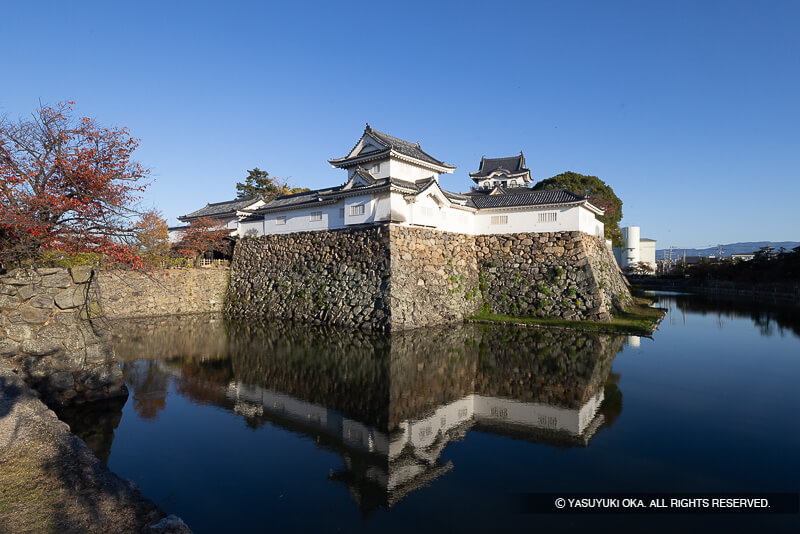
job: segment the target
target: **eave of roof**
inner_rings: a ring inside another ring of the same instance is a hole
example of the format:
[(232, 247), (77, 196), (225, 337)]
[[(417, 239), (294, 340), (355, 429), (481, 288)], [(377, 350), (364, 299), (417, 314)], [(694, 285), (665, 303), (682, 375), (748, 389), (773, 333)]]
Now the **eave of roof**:
[(191, 220), (205, 217), (214, 218), (218, 218), (230, 216), (235, 216), (237, 211), (255, 203), (263, 198), (259, 195), (249, 197), (245, 198), (213, 203), (207, 203), (205, 207), (185, 215), (179, 216), (178, 220), (185, 222)]
[(470, 173), (469, 175), (473, 181), (477, 182), (488, 179), (491, 179), (497, 176), (502, 176), (504, 180), (508, 179), (512, 179), (523, 178), (528, 177), (530, 181), (531, 179), (529, 170), (525, 169), (524, 171), (515, 173), (507, 172), (493, 171), (490, 173), (485, 174), (475, 173)]
[(309, 191), (298, 195), (289, 195), (276, 198), (268, 204), (250, 212), (250, 214), (263, 214), (305, 208), (312, 206), (320, 206), (332, 204), (343, 198), (368, 194), (385, 192), (395, 188), (409, 189), (405, 184), (414, 185), (407, 182), (386, 178), (376, 180), (375, 184), (368, 186), (345, 189), (341, 186), (324, 190)]
[(546, 190), (536, 191), (526, 188), (525, 192), (507, 192), (503, 194), (490, 195), (484, 192), (472, 192), (470, 196), (477, 209), (494, 209), (556, 206), (583, 205), (595, 213), (602, 214), (602, 210), (591, 204), (586, 198), (566, 190)]

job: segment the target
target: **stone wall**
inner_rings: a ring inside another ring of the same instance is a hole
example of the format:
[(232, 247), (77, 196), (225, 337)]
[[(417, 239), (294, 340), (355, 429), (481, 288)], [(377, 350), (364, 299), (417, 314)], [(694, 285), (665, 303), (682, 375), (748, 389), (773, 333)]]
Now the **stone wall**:
[(114, 270), (97, 272), (97, 277), (100, 293), (100, 301), (103, 313), (110, 319), (196, 313), (222, 312), (229, 275), (229, 269), (220, 267), (189, 269), (171, 269), (147, 272)]
[(611, 312), (624, 306), (630, 298), (629, 291), (613, 257), (601, 239), (579, 232), (562, 232), (558, 233), (528, 233), (476, 236), (476, 253), (481, 271), (480, 284), (486, 304), (490, 312), (520, 316), (552, 317), (578, 320), (582, 319), (609, 320)]
[(70, 270), (55, 268), (32, 270), (15, 270), (0, 278), (0, 354), (23, 378), (43, 395), (43, 400), (52, 406), (63, 406), (70, 403), (127, 395), (119, 364), (115, 361), (108, 324), (99, 315), (98, 297), (92, 269), (88, 267), (78, 267)]
[(257, 238), (246, 238), (237, 243), (233, 258), (226, 311), (234, 317), (261, 317), (300, 321), (313, 324), (330, 324), (387, 330), (389, 325), (389, 229), (386, 225), (366, 228), (262, 236)]
[(393, 330), (404, 329), (460, 321), (478, 311), (480, 304), (478, 289), (478, 265), (476, 260), (474, 236), (419, 228), (413, 228), (391, 225), (390, 230), (390, 250), (391, 262), (390, 295), (391, 325)]
[(522, 316), (609, 320), (611, 312), (624, 306), (631, 297), (611, 253), (600, 239), (578, 232), (476, 236), (394, 225), (384, 225), (375, 227), (266, 236), (241, 241), (235, 250), (226, 310), (234, 317), (261, 317), (294, 320), (310, 323), (353, 326), (382, 330), (399, 330), (456, 322), (483, 309), (490, 312)]

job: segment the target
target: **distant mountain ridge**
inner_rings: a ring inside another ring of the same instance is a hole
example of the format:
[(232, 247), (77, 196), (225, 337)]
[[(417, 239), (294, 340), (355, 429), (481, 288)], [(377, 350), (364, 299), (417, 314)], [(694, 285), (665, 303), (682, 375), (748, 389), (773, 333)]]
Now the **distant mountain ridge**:
[[(733, 254), (745, 254), (752, 253), (765, 246), (771, 246), (777, 252), (782, 246), (787, 250), (791, 250), (796, 247), (800, 246), (800, 242), (788, 241), (778, 242), (762, 241), (760, 242), (742, 242), (726, 244), (722, 245), (723, 252), (721, 257), (728, 257)], [(685, 249), (686, 256), (694, 256), (707, 257), (712, 255), (716, 256), (718, 252), (718, 246), (714, 246), (706, 248), (685, 248), (673, 247), (673, 257), (682, 257)], [(656, 259), (662, 259), (669, 254), (669, 249), (660, 249), (656, 251)]]

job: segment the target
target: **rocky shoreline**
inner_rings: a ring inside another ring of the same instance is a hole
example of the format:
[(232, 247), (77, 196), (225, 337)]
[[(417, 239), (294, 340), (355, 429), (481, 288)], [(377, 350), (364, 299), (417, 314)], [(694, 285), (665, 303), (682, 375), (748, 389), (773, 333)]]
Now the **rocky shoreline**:
[(0, 532), (149, 532), (190, 532), (184, 523), (174, 516), (168, 517), (131, 482), (112, 473), (87, 445), (50, 409), (103, 399), (126, 398), (128, 393), (111, 341), (110, 325), (104, 316), (94, 268), (83, 266), (69, 269), (55, 268), (19, 269), (0, 276)]
[(189, 528), (174, 516), (168, 516), (142, 494), (133, 482), (119, 477), (110, 471), (94, 454), (81, 439), (73, 434), (6, 363), (0, 360), (0, 532), (118, 533), (189, 533)]

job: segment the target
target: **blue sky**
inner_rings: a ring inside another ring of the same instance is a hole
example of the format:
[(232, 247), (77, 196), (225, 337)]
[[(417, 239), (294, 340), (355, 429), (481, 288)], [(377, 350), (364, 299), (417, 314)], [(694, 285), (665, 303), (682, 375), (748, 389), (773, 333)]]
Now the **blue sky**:
[(0, 112), (11, 119), (26, 115), (42, 101), (77, 100), (77, 111), (107, 125), (125, 125), (142, 140), (136, 158), (152, 171), (153, 182), (143, 203), (159, 208), (170, 220), (211, 202), (235, 197), (235, 184), (255, 165), (297, 185), (314, 188), (342, 183), (344, 174), (326, 162), (349, 151), (368, 121), (374, 128), (420, 143), (427, 152), (459, 168), (441, 181), (446, 189), (465, 190), (482, 154), (494, 157), (524, 152), (536, 180), (568, 170), (597, 175), (611, 185), (624, 202), (624, 224), (641, 225), (643, 235), (658, 240), (659, 249), (671, 245), (690, 247), (749, 240), (800, 240), (796, 203), (800, 187), (800, 2), (671, 1), (667, 2), (296, 2), (18, 2), (4, 3), (0, 26), (5, 44), (0, 95)]

